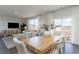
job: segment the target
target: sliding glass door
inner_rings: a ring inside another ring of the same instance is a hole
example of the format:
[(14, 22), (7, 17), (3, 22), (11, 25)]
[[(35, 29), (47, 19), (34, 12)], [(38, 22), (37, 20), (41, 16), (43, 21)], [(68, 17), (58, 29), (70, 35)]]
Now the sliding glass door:
[[(71, 41), (72, 33), (72, 25), (71, 20), (73, 19), (69, 18), (65, 18), (61, 19), (54, 19), (54, 25), (57, 26), (59, 27), (56, 27), (55, 30), (55, 36), (58, 36), (63, 35), (66, 39), (67, 41)], [(59, 25), (60, 26), (58, 26), (58, 25)]]

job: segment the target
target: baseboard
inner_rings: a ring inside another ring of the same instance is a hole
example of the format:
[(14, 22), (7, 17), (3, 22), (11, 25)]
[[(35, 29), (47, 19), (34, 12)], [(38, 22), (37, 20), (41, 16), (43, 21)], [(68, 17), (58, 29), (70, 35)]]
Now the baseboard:
[(79, 44), (78, 44), (74, 42), (68, 42), (74, 45), (79, 45)]

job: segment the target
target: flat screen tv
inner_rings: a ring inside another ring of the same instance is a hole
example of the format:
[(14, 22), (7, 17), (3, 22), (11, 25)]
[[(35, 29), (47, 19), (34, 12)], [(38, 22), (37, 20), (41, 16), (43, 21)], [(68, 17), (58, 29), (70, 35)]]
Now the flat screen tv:
[(8, 28), (19, 28), (19, 23), (16, 23), (8, 22)]

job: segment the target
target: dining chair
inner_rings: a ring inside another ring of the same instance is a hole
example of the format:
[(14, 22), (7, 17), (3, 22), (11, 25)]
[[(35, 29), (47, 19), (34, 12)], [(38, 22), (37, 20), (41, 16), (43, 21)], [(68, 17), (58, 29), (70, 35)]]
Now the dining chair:
[(13, 40), (16, 46), (18, 53), (19, 54), (30, 54), (30, 53), (27, 48), (25, 44), (21, 41), (16, 38), (13, 38)]
[(51, 46), (51, 48), (49, 52), (49, 54), (59, 54), (58, 50), (57, 49), (57, 44), (55, 42), (55, 44)]
[(52, 45), (50, 50), (50, 54), (58, 54), (65, 53), (65, 38), (63, 37), (58, 38), (60, 37), (56, 37), (55, 40), (55, 45)]
[(55, 49), (49, 54), (59, 54), (57, 49)]
[(57, 46), (57, 50), (59, 51), (59, 54), (64, 53), (65, 49), (65, 39), (61, 38), (56, 42)]

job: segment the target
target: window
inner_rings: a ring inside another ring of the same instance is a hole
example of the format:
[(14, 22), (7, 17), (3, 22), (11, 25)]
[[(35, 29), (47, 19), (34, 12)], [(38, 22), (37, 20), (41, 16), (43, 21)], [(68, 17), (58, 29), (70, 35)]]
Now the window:
[(38, 25), (38, 18), (32, 18), (34, 19), (30, 19), (29, 22), (29, 27), (32, 28), (39, 26)]
[(34, 27), (34, 19), (30, 19), (29, 22), (29, 27), (32, 28)]
[(62, 20), (60, 19), (56, 19), (54, 20), (54, 24), (57, 25), (68, 26), (72, 26), (71, 23), (71, 18), (67, 18), (63, 19)]
[(68, 41), (72, 40), (71, 39), (72, 33), (72, 22), (71, 24), (72, 20), (71, 18), (65, 18), (63, 19), (62, 20), (62, 32), (64, 36), (65, 36)]
[(55, 35), (59, 35), (58, 36), (62, 34), (68, 38), (66, 39), (71, 39), (71, 34), (72, 36), (71, 32), (72, 22), (71, 24), (72, 20), (71, 18), (66, 18), (62, 19), (56, 19), (54, 20), (54, 24), (55, 26), (60, 25), (62, 26), (55, 28)]
[(55, 27), (57, 25), (61, 25), (61, 19), (58, 19), (54, 20)]
[(38, 18), (36, 18), (35, 21), (35, 27), (37, 27), (39, 22), (38, 23)]
[(72, 26), (71, 23), (71, 18), (65, 18), (67, 19), (62, 19), (62, 26)]
[[(61, 20), (62, 19), (56, 19), (55, 18), (54, 23), (55, 26), (62, 25)], [(56, 31), (61, 31), (61, 26), (60, 26), (56, 28)]]

